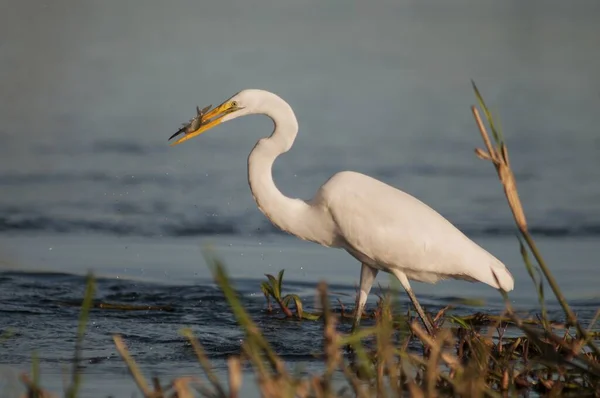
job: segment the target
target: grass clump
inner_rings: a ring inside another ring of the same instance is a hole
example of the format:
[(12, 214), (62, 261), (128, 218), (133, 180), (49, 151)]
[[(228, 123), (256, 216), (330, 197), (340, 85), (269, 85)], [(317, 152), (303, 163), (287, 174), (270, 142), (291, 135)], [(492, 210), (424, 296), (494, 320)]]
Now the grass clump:
[[(343, 334), (338, 326), (346, 317), (343, 306), (340, 314), (332, 309), (326, 284), (320, 283), (318, 287), (321, 313), (306, 312), (299, 297), (293, 294), (283, 295), (283, 269), (277, 276), (269, 275), (261, 287), (267, 301), (268, 311), (272, 313), (271, 300), (277, 304), (286, 318), (316, 321), (323, 323), (322, 371), (316, 374), (301, 376), (291, 371), (286, 363), (278, 356), (243, 306), (230, 281), (223, 264), (212, 254), (207, 254), (207, 262), (217, 284), (223, 293), (244, 335), (240, 353), (228, 359), (228, 377), (222, 381), (217, 377), (200, 341), (187, 328), (181, 332), (193, 348), (205, 377), (183, 376), (164, 386), (156, 377), (149, 383), (127, 351), (125, 343), (119, 335), (114, 336), (115, 346), (144, 397), (190, 397), (198, 394), (207, 397), (242, 397), (242, 369), (246, 366), (255, 374), (257, 385), (263, 397), (396, 397), (400, 396), (431, 397), (446, 396), (479, 397), (524, 396), (532, 394), (544, 396), (600, 396), (600, 351), (597, 340), (599, 336), (593, 329), (600, 313), (586, 327), (579, 321), (566, 300), (530, 233), (510, 163), (507, 146), (477, 87), (473, 84), (475, 94), (492, 132), (492, 142), (477, 107), (473, 106), (472, 111), (486, 149), (477, 148), (475, 152), (480, 158), (491, 161), (497, 172), (519, 233), (519, 249), (539, 299), (540, 313), (537, 318), (522, 319), (513, 309), (506, 293), (501, 291), (506, 306), (501, 315), (478, 313), (462, 317), (446, 314), (447, 307), (434, 316), (435, 334), (429, 336), (413, 318), (400, 315), (389, 293), (381, 297), (373, 317), (375, 325), (364, 327), (352, 335)], [(545, 304), (544, 282), (548, 283), (564, 313), (564, 322), (549, 319)], [(82, 337), (89, 309), (92, 305), (93, 281), (90, 276), (77, 335)], [(79, 382), (76, 365), (79, 357), (81, 339), (77, 337), (72, 383), (66, 395), (74, 398), (77, 394)], [(29, 398), (46, 396), (36, 383), (23, 375)], [(344, 382), (334, 381), (335, 374), (343, 375)], [(509, 327), (513, 337), (505, 336)], [(34, 381), (38, 374), (34, 365)]]

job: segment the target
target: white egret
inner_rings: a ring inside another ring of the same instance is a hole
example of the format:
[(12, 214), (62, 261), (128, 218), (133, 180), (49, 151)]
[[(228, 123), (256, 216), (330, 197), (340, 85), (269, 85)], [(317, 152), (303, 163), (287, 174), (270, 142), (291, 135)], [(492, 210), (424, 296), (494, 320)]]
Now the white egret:
[(429, 333), (434, 329), (413, 293), (409, 280), (431, 283), (450, 278), (484, 283), (510, 292), (514, 286), (513, 277), (502, 262), (471, 240), (437, 212), (411, 195), (366, 175), (350, 171), (340, 171), (323, 184), (311, 201), (285, 197), (275, 185), (272, 176), (272, 166), (276, 158), (291, 149), (298, 131), (298, 122), (290, 105), (278, 96), (268, 91), (249, 89), (240, 92), (217, 107), (201, 115), (201, 124), (193, 129), (182, 129), (171, 137), (185, 134), (171, 145), (182, 143), (226, 121), (250, 114), (264, 114), (273, 120), (274, 126), (273, 134), (258, 141), (248, 158), (248, 180), (251, 192), (260, 210), (278, 228), (299, 238), (329, 247), (342, 248), (361, 263), (360, 284), (352, 330), (357, 327), (374, 280), (380, 270), (393, 274), (404, 288)]

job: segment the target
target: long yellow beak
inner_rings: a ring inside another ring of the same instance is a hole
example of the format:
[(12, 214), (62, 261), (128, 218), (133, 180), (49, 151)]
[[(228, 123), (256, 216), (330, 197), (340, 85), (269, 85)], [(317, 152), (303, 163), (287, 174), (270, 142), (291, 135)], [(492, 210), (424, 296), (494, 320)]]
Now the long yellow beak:
[(170, 144), (170, 146), (174, 146), (180, 144), (205, 132), (220, 124), (224, 116), (239, 109), (233, 101), (227, 101), (201, 116), (200, 127), (194, 131), (188, 132), (183, 131), (184, 135), (176, 141)]

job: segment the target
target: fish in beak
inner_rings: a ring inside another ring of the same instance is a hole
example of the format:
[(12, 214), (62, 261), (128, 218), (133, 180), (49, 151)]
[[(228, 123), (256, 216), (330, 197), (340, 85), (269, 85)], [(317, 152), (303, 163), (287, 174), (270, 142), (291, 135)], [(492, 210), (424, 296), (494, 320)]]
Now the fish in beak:
[(172, 135), (169, 139), (170, 140), (183, 133), (184, 135), (170, 145), (172, 146), (177, 145), (194, 137), (199, 135), (221, 123), (223, 117), (242, 108), (238, 105), (237, 101), (227, 101), (210, 111), (211, 105), (206, 107), (201, 110), (197, 107), (197, 114), (188, 124), (184, 124), (182, 128)]
[(202, 124), (202, 118), (208, 111), (213, 105), (210, 105), (202, 109), (196, 106), (197, 113), (195, 117), (191, 119), (188, 123), (183, 123), (181, 128), (176, 132), (167, 139), (170, 140), (177, 136), (181, 134), (188, 134), (199, 129)]

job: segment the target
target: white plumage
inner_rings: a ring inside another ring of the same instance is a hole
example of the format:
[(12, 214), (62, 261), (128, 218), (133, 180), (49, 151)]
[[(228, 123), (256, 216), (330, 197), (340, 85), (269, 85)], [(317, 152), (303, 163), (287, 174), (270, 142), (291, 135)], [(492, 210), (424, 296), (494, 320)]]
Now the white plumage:
[(272, 164), (277, 157), (291, 148), (298, 131), (298, 124), (292, 108), (277, 95), (263, 90), (244, 90), (203, 116), (200, 128), (183, 136), (175, 144), (183, 142), (206, 131), (222, 122), (250, 114), (265, 114), (273, 120), (275, 128), (270, 137), (260, 139), (248, 158), (248, 179), (251, 191), (260, 210), (279, 228), (302, 239), (312, 241), (328, 247), (341, 247), (362, 263), (359, 293), (353, 328), (358, 326), (366, 300), (378, 271), (385, 271), (395, 275), (407, 292), (426, 328), (431, 332), (432, 327), (412, 291), (409, 280), (432, 283), (449, 278), (483, 282), (493, 287), (509, 291), (514, 287), (513, 277), (503, 263), (471, 240), (437, 212), (414, 197), (380, 181), (360, 173), (345, 171), (336, 174), (323, 184), (312, 199), (307, 201), (285, 197), (276, 187), (272, 178)]
[(361, 254), (361, 260), (380, 270), (399, 268), (411, 279), (423, 282), (434, 283), (442, 279), (450, 278), (481, 281), (493, 287), (498, 287), (491, 271), (495, 271), (503, 289), (509, 291), (513, 289), (513, 278), (502, 263), (467, 237), (453, 225), (433, 209), (414, 197), (387, 184), (360, 173), (345, 171), (336, 174), (319, 189), (316, 204), (328, 208), (341, 236), (344, 237), (350, 249)]

